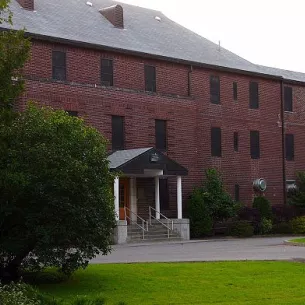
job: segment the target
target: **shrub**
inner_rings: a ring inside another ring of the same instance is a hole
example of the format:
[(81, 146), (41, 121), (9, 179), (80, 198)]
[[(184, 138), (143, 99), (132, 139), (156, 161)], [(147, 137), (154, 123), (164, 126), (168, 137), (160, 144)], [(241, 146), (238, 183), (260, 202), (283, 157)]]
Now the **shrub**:
[(230, 230), (230, 235), (238, 237), (249, 237), (253, 236), (254, 232), (254, 229), (252, 225), (247, 221), (241, 220), (232, 225), (232, 226)]
[(268, 219), (272, 219), (272, 211), (270, 202), (267, 198), (262, 196), (259, 196), (255, 198), (253, 202), (253, 208), (256, 208), (259, 212), (261, 219), (265, 218)]
[(278, 223), (287, 223), (289, 222), (296, 217), (300, 216), (301, 211), (302, 213), (301, 209), (295, 206), (287, 205), (277, 205), (272, 207), (272, 210), (273, 222), (277, 224)]
[(208, 209), (204, 202), (204, 194), (200, 188), (194, 190), (190, 197), (189, 204), (188, 209), (189, 207), (190, 229), (192, 238), (197, 238), (211, 233), (213, 224), (212, 219), (210, 216)]
[(22, 275), (23, 280), (27, 283), (36, 285), (37, 284), (55, 284), (63, 282), (68, 279), (68, 276), (61, 272), (55, 269), (51, 269), (49, 268), (47, 269), (42, 271), (34, 272), (28, 271), (30, 272), (23, 272)]
[(296, 218), (291, 221), (291, 225), (293, 234), (305, 234), (305, 216), (300, 217)]
[(39, 305), (41, 304), (37, 296), (37, 291), (34, 290), (31, 286), (24, 284), (20, 283), (16, 283), (16, 284), (13, 283), (9, 285), (1, 285), (0, 283), (0, 304), (3, 305)]
[(266, 218), (262, 218), (262, 219), (259, 225), (259, 234), (264, 235), (264, 234), (268, 234), (272, 232), (272, 220)]
[(298, 189), (295, 195), (290, 199), (290, 203), (293, 205), (301, 207), (305, 207), (305, 172), (298, 172), (297, 175), (297, 183)]
[(216, 169), (208, 169), (206, 172), (206, 180), (204, 185), (194, 190), (190, 197), (188, 207), (192, 237), (199, 237), (210, 233), (214, 222), (224, 220), (236, 216), (239, 205), (231, 197), (226, 191), (220, 174)]
[(272, 233), (277, 234), (292, 234), (292, 231), (291, 222), (281, 222), (273, 225), (272, 229)]

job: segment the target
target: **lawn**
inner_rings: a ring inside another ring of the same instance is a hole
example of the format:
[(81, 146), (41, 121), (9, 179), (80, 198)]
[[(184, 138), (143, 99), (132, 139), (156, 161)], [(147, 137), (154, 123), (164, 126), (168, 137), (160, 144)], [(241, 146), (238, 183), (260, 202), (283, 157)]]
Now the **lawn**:
[(297, 239), (289, 240), (289, 242), (300, 243), (304, 243), (305, 245), (305, 238), (299, 238)]
[(266, 304), (282, 305), (293, 304), (305, 305), (305, 295), (304, 291), (305, 281), (305, 265), (301, 263), (285, 262), (218, 262), (216, 263), (179, 263), (157, 264), (126, 264), (92, 265), (86, 270), (77, 271), (68, 281), (58, 284), (45, 284), (39, 286), (40, 290), (52, 296), (65, 300), (70, 300), (78, 296), (102, 296), (111, 304), (117, 305), (120, 301), (124, 301), (128, 305), (153, 304), (157, 305), (170, 304), (230, 304), (234, 305), (249, 304), (257, 305)]

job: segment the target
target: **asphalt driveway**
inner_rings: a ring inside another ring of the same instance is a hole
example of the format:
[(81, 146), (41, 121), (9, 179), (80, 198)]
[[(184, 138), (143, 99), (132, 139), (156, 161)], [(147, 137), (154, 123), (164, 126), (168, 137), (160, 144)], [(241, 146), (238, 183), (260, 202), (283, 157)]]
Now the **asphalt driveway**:
[(93, 263), (125, 263), (148, 262), (169, 262), (212, 261), (235, 260), (296, 260), (305, 259), (305, 247), (297, 247), (284, 245), (284, 241), (293, 237), (276, 237), (274, 238), (259, 238), (243, 239), (221, 240), (193, 241), (181, 243), (135, 244), (124, 245), (118, 246), (114, 246), (112, 253), (107, 256), (100, 256), (91, 261)]

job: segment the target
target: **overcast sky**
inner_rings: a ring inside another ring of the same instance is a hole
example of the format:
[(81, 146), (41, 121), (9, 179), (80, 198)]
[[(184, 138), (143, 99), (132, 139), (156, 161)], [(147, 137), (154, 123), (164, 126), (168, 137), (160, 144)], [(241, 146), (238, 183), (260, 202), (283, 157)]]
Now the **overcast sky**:
[(237, 54), (254, 63), (290, 70), (305, 72), (305, 0), (257, 0), (253, 1), (245, 0), (155, 0), (120, 0), (120, 1), (144, 7), (156, 9), (162, 12), (175, 21), (216, 43), (221, 40), (221, 46)]

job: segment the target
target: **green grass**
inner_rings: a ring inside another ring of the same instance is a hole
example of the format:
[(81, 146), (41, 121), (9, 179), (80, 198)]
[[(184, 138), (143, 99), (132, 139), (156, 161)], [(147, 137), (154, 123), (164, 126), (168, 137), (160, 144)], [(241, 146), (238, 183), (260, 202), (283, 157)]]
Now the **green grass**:
[(216, 263), (180, 263), (158, 264), (127, 264), (91, 265), (87, 269), (76, 272), (68, 281), (57, 284), (45, 284), (38, 286), (41, 291), (57, 298), (65, 300), (71, 300), (78, 296), (88, 296), (88, 298), (99, 296), (103, 297), (107, 300), (107, 304), (117, 304), (122, 301), (129, 305), (153, 304), (157, 305), (182, 304), (230, 304), (234, 305), (249, 304), (257, 305), (266, 304), (282, 305), (293, 304), (305, 305), (304, 289), (305, 285), (305, 264), (289, 262), (218, 262)]
[(305, 238), (299, 238), (297, 239), (289, 240), (289, 242), (300, 243), (304, 243), (305, 245)]

